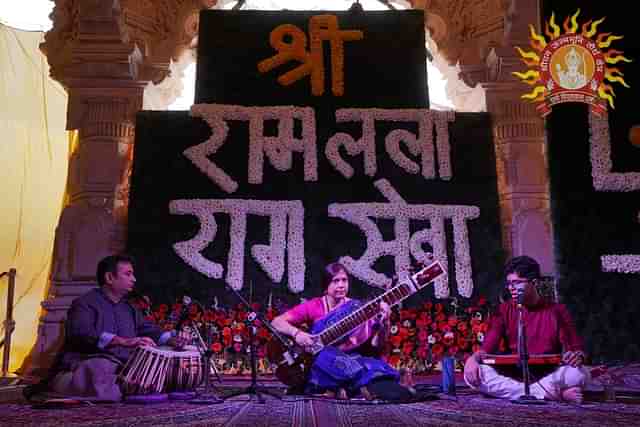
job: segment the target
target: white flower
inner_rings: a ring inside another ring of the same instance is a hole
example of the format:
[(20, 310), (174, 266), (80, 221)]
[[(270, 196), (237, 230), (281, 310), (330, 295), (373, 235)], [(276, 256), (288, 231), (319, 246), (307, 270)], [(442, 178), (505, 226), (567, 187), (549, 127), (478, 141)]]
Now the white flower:
[(589, 114), (590, 134), (591, 152), (590, 152), (592, 171), (593, 185), (596, 190), (612, 192), (627, 192), (640, 190), (640, 172), (634, 172), (620, 173), (612, 172), (613, 167), (611, 157), (611, 151), (608, 116), (605, 113), (601, 118), (591, 113)]
[(605, 255), (601, 257), (602, 270), (606, 272), (629, 273), (640, 273), (640, 255)]
[(435, 344), (436, 342), (436, 337), (433, 335), (429, 335), (427, 341), (430, 344)]
[[(418, 136), (404, 129), (394, 129), (385, 136), (385, 149), (391, 160), (409, 174), (418, 174), (422, 169), (422, 176), (426, 179), (438, 178), (448, 180), (452, 178), (448, 124), (455, 119), (455, 113), (451, 111), (434, 111), (426, 109), (382, 109), (374, 108), (366, 109), (348, 108), (336, 110), (336, 123), (355, 122), (362, 123), (361, 137), (357, 140), (352, 136), (343, 132), (335, 133), (325, 144), (325, 155), (330, 164), (346, 178), (350, 179), (354, 173), (354, 168), (341, 157), (339, 148), (343, 147), (349, 156), (363, 155), (364, 171), (367, 176), (374, 176), (377, 171), (375, 121), (414, 123), (418, 123)], [(420, 165), (405, 155), (400, 145), (403, 144), (412, 156), (421, 158)], [(434, 152), (437, 152), (438, 168), (436, 172)], [(435, 124), (436, 138), (434, 142), (434, 126)]]

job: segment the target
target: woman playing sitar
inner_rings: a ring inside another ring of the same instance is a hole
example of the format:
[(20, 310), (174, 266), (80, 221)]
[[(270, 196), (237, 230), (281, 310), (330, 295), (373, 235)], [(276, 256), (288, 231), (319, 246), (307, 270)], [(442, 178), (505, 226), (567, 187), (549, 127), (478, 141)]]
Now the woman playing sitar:
[[(318, 352), (313, 360), (309, 360), (310, 365), (303, 387), (305, 393), (323, 393), (343, 399), (361, 394), (368, 399), (376, 397), (390, 400), (411, 398), (411, 394), (408, 389), (398, 384), (400, 374), (380, 358), (389, 326), (389, 306), (384, 302), (379, 302), (380, 314), (358, 326), (332, 345), (325, 346)], [(349, 287), (349, 277), (345, 267), (338, 263), (332, 263), (325, 268), (322, 284), (326, 289), (325, 295), (305, 302), (275, 318), (272, 324), (278, 331), (293, 338), (297, 345), (309, 351), (317, 343), (313, 340), (318, 334), (345, 318), (362, 306), (362, 302), (348, 297)], [(310, 327), (309, 333), (301, 329), (304, 324)]]

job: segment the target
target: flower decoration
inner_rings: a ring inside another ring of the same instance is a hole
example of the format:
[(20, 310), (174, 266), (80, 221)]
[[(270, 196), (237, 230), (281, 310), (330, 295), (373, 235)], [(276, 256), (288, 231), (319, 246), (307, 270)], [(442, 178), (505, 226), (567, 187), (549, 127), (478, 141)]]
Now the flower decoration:
[(390, 353), (386, 360), (396, 369), (411, 369), (416, 373), (425, 373), (437, 367), (440, 360), (446, 356), (456, 357), (460, 369), (465, 358), (479, 349), (488, 329), (488, 314), (489, 308), (485, 298), (481, 297), (474, 301), (459, 298), (448, 299), (447, 303), (427, 301), (418, 307), (410, 308), (393, 308), (389, 341)]
[(611, 145), (608, 116), (599, 117), (591, 113), (589, 114), (590, 136), (590, 152), (592, 171), (593, 184), (595, 189), (600, 191), (617, 192), (628, 192), (640, 190), (640, 172), (631, 172), (621, 173), (613, 172), (613, 164), (611, 158)]
[[(451, 305), (452, 298), (445, 303), (428, 301), (413, 308), (401, 308), (397, 306), (392, 309), (386, 361), (396, 369), (409, 369), (415, 373), (426, 373), (436, 368), (443, 357), (451, 356), (456, 358), (460, 366), (466, 357), (479, 349), (488, 329), (488, 305), (482, 297), (473, 302), (465, 299), (456, 299), (456, 304)], [(267, 346), (272, 337), (271, 333), (259, 320), (250, 316), (251, 312), (263, 313), (265, 318), (269, 321), (289, 308), (281, 303), (262, 307), (258, 304), (253, 304), (250, 310), (241, 305), (225, 308), (216, 303), (207, 309), (197, 304), (189, 304), (188, 309), (189, 317), (202, 337), (210, 340), (209, 345), (214, 354), (213, 360), (219, 372), (229, 375), (245, 375), (250, 373), (250, 336), (249, 325), (255, 327), (254, 343), (258, 362), (258, 372), (262, 375), (272, 375), (275, 368), (267, 358)], [(171, 305), (161, 304), (153, 306), (148, 298), (142, 297), (130, 302), (146, 312), (147, 317), (166, 330), (174, 329), (185, 305), (179, 302)]]
[[(227, 262), (227, 283), (235, 289), (241, 290), (244, 274), (244, 257), (247, 234), (247, 215), (268, 216), (271, 221), (269, 245), (256, 244), (251, 247), (251, 254), (273, 282), (281, 282), (285, 268), (285, 249), (288, 256), (288, 286), (292, 292), (301, 292), (304, 288), (305, 263), (304, 254), (304, 208), (301, 201), (274, 201), (231, 199), (195, 199), (193, 200), (172, 200), (169, 207), (172, 214), (192, 215), (198, 218), (200, 225), (198, 232), (191, 240), (176, 242), (173, 246), (175, 252), (189, 265), (201, 273), (212, 278), (221, 278), (224, 272), (222, 265), (204, 257), (201, 252), (215, 240), (218, 228), (214, 214), (225, 214), (231, 217), (231, 225), (229, 231), (231, 238)], [(287, 231), (287, 219), (289, 226)]]
[[(344, 147), (349, 156), (363, 155), (365, 175), (374, 176), (377, 171), (375, 121), (418, 123), (418, 136), (404, 129), (395, 129), (385, 136), (385, 149), (391, 160), (408, 174), (416, 174), (422, 171), (422, 176), (426, 179), (439, 178), (447, 181), (452, 178), (448, 123), (455, 120), (455, 113), (451, 111), (436, 111), (425, 109), (353, 109), (349, 108), (336, 110), (336, 123), (362, 122), (362, 136), (357, 140), (352, 136), (343, 132), (338, 132), (327, 141), (324, 154), (332, 166), (346, 178), (350, 179), (354, 174), (354, 168), (341, 157), (339, 148)], [(421, 156), (421, 165), (406, 156), (402, 150), (402, 144), (413, 157)], [(435, 141), (433, 137), (434, 123), (437, 135)], [(438, 172), (435, 164), (436, 160), (435, 152), (437, 152)]]
[[(391, 279), (385, 275), (375, 271), (372, 267), (379, 258), (388, 255), (394, 255), (396, 272), (408, 271), (412, 257), (419, 261), (427, 261), (427, 255), (422, 247), (426, 244), (431, 245), (434, 256), (444, 265), (448, 264), (447, 246), (445, 228), (445, 220), (450, 219), (453, 224), (456, 281), (460, 295), (464, 297), (470, 297), (473, 291), (473, 282), (467, 221), (479, 217), (480, 209), (476, 206), (450, 205), (408, 204), (385, 178), (373, 182), (376, 187), (390, 203), (331, 203), (328, 208), (329, 217), (338, 217), (357, 226), (366, 235), (367, 247), (359, 260), (346, 255), (338, 260), (356, 277), (377, 287), (385, 287)], [(384, 240), (380, 230), (372, 218), (390, 219), (395, 221), (395, 240)], [(446, 298), (449, 294), (447, 274), (443, 274), (435, 280), (435, 293), (437, 298)], [(422, 229), (411, 234), (410, 224), (411, 220), (428, 220), (431, 228)]]

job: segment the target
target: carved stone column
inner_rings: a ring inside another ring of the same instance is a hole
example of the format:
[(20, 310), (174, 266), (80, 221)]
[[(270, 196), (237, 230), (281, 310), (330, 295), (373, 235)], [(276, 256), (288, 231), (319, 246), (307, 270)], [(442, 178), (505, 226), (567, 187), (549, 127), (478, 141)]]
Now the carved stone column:
[[(426, 26), (438, 48), (435, 64), (449, 80), (447, 84), (454, 84), (463, 90), (453, 90), (455, 107), (470, 111), (488, 111), (492, 117), (496, 152), (504, 245), (508, 256), (527, 254), (539, 260), (544, 273), (554, 273), (553, 245), (550, 214), (544, 123), (532, 106), (519, 98), (528, 88), (512, 76), (512, 71), (522, 71), (523, 66), (513, 46), (529, 47), (529, 24), (539, 27), (540, 17), (539, 1), (535, 0), (410, 0), (413, 6), (426, 11)], [(483, 99), (486, 105), (479, 107), (476, 102)], [(483, 98), (477, 91), (481, 86), (484, 90)], [(460, 77), (464, 83), (450, 81)]]
[(527, 254), (535, 258), (540, 262), (543, 273), (552, 274), (554, 270), (553, 242), (551, 225), (544, 122), (533, 106), (519, 97), (528, 89), (512, 75), (512, 71), (521, 71), (523, 66), (513, 46), (528, 47), (529, 24), (538, 27), (540, 22), (538, 1), (526, 0), (512, 0), (505, 16), (505, 35), (503, 45), (492, 50), (487, 59), (487, 82), (483, 83), (486, 93), (487, 111), (492, 114), (497, 163), (504, 244), (510, 256)]
[(190, 47), (197, 30), (197, 16), (199, 9), (211, 6), (212, 1), (188, 0), (163, 0), (159, 2), (106, 0), (57, 0), (53, 15), (54, 27), (46, 36), (41, 48), (50, 63), (52, 77), (62, 83), (68, 93), (67, 130), (78, 130), (78, 140), (70, 159), (67, 187), (67, 202), (57, 227), (50, 287), (43, 303), (44, 313), (41, 317), (36, 345), (22, 368), (27, 374), (38, 376), (50, 363), (62, 340), (63, 322), (72, 300), (96, 286), (95, 272), (97, 263), (104, 256), (122, 251), (125, 247), (129, 181), (134, 139), (135, 115), (142, 107), (144, 89), (151, 83), (157, 83), (167, 76), (170, 62)]

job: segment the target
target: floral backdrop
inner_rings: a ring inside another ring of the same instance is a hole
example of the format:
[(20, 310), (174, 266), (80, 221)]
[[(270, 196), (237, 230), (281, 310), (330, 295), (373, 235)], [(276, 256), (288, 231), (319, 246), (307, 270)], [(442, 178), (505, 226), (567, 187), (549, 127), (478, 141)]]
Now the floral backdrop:
[[(393, 307), (391, 318), (391, 325), (385, 358), (395, 369), (408, 369), (417, 374), (426, 373), (439, 368), (438, 362), (445, 356), (456, 357), (459, 369), (468, 356), (479, 349), (488, 328), (489, 305), (484, 297), (473, 300), (450, 299), (435, 302), (427, 301), (413, 308)], [(272, 375), (273, 371), (267, 356), (267, 344), (272, 337), (268, 329), (258, 320), (250, 321), (252, 313), (242, 306), (205, 308), (195, 302), (185, 306), (181, 301), (173, 304), (153, 304), (147, 296), (131, 301), (134, 305), (143, 311), (147, 318), (167, 330), (174, 330), (184, 312), (199, 329), (203, 337), (208, 336), (215, 364), (220, 373), (234, 375), (250, 375), (249, 341), (250, 336), (248, 327), (252, 324), (256, 327), (255, 339), (258, 373), (262, 375)], [(264, 307), (259, 304), (252, 304), (252, 310), (262, 313), (268, 321), (287, 310), (287, 306), (279, 300), (272, 305)]]

